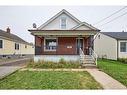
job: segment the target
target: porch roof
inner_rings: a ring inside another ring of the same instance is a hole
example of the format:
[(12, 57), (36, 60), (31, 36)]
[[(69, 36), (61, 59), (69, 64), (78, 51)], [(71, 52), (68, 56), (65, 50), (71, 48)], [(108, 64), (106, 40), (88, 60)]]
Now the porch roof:
[(98, 32), (100, 31), (94, 30), (27, 30), (30, 31), (32, 35), (45, 35), (43, 36), (50, 35), (63, 36), (83, 36), (90, 35), (94, 35)]

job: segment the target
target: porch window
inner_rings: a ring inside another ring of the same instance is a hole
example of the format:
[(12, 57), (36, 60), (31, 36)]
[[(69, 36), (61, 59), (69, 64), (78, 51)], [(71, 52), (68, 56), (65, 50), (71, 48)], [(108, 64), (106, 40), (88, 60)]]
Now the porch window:
[(127, 52), (127, 42), (120, 42), (120, 52)]
[(62, 23), (60, 23), (61, 29), (66, 29), (66, 17), (62, 17), (60, 22)]
[(2, 50), (3, 46), (3, 40), (0, 40), (0, 47)]
[(45, 39), (45, 51), (56, 51), (57, 42), (55, 37), (54, 39)]
[(15, 43), (15, 50), (19, 50), (19, 44), (17, 43)]

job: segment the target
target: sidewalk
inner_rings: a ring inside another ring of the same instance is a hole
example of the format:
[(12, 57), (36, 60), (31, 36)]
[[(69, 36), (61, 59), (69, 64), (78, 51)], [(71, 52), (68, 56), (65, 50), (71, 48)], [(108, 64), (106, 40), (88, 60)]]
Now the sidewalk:
[(90, 73), (94, 78), (94, 79), (102, 85), (104, 89), (127, 89), (126, 87), (116, 80), (111, 77), (105, 73), (101, 71), (100, 71), (97, 69), (86, 69), (86, 71)]
[(36, 68), (38, 69), (30, 68), (22, 68), (24, 69), (20, 69), (20, 71), (27, 71), (25, 70), (32, 71), (78, 71), (76, 72), (81, 71), (87, 71), (84, 69), (68, 69), (70, 68), (66, 69), (62, 68), (58, 69), (42, 69)]

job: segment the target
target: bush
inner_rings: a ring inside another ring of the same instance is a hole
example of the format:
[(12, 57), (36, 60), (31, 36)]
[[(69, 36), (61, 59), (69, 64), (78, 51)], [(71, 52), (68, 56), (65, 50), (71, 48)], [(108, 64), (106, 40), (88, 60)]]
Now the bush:
[(125, 63), (127, 63), (127, 58), (118, 58), (118, 61)]
[(66, 61), (62, 58), (58, 61), (60, 62), (47, 61), (41, 60), (40, 62), (40, 60), (37, 62), (32, 61), (30, 60), (27, 66), (27, 67), (32, 68), (46, 68), (44, 69), (49, 68), (79, 68), (80, 66), (80, 65), (79, 61)]
[(67, 62), (63, 59), (65, 58), (61, 58), (59, 61), (59, 63), (64, 64)]

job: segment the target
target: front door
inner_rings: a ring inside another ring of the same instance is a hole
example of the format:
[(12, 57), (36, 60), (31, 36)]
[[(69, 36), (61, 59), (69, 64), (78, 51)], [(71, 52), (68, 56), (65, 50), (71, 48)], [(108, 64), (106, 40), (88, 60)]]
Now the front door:
[(76, 42), (77, 44), (76, 43), (77, 47), (76, 45), (77, 49), (77, 54), (79, 54), (80, 47), (83, 51), (83, 38), (77, 38)]

